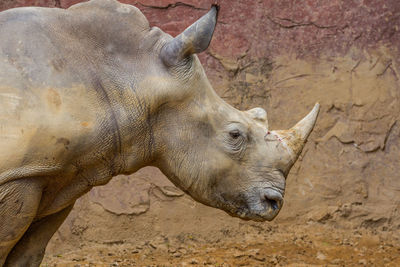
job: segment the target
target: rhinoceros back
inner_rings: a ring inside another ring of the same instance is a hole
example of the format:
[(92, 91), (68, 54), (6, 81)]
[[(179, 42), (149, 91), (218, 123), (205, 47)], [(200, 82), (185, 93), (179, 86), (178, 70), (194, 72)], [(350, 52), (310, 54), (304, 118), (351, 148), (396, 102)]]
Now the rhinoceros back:
[[(121, 88), (116, 81), (123, 80), (132, 73), (132, 67), (127, 64), (122, 64), (117, 60), (127, 58), (134, 62), (137, 58), (135, 52), (144, 40), (150, 43), (155, 42), (144, 38), (149, 28), (148, 23), (143, 14), (134, 7), (121, 4), (113, 0), (93, 0), (87, 3), (76, 5), (69, 10), (41, 8), (17, 8), (0, 13), (0, 148), (0, 184), (8, 180), (24, 176), (32, 176), (60, 171), (81, 155), (95, 154), (94, 148), (112, 146), (120, 150), (117, 125), (119, 116), (109, 111), (114, 104), (109, 94), (123, 94), (116, 91)], [(117, 84), (116, 88), (105, 88), (104, 84)]]

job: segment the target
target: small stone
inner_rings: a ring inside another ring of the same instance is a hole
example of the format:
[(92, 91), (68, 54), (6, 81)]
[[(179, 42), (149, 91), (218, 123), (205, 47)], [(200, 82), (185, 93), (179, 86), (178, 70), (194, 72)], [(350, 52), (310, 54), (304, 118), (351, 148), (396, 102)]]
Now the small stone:
[(181, 253), (177, 251), (178, 252), (173, 253), (172, 256), (177, 258), (182, 256), (182, 254)]
[(253, 255), (259, 255), (259, 249), (249, 249), (251, 250), (247, 250), (246, 253), (249, 255), (255, 256)]
[(269, 262), (275, 266), (275, 265), (279, 263), (278, 262), (277, 258), (274, 257), (270, 259)]
[(195, 259), (191, 259), (190, 262), (190, 264), (194, 264), (192, 265), (197, 264), (200, 263)]
[(258, 255), (254, 255), (256, 256), (252, 256), (255, 260), (263, 262), (267, 259), (266, 258)]
[(367, 260), (365, 259), (361, 259), (361, 261), (360, 259), (358, 263), (365, 266), (367, 265)]
[(182, 254), (186, 254), (188, 251), (184, 248), (180, 248), (178, 251)]
[(325, 260), (326, 258), (326, 257), (323, 253), (319, 252), (318, 251), (316, 258), (319, 260)]
[(209, 266), (217, 263), (216, 260), (210, 257), (208, 257), (205, 262), (205, 264)]
[(236, 252), (232, 255), (236, 258), (238, 258), (246, 256), (246, 254), (242, 252), (238, 251), (239, 252)]

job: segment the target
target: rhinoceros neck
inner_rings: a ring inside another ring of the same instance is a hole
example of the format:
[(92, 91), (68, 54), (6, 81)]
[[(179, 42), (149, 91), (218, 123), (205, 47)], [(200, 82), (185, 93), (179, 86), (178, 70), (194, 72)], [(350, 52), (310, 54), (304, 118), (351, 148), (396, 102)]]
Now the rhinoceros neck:
[[(97, 148), (104, 150), (103, 153), (109, 155), (109, 162), (110, 168), (113, 168), (113, 175), (122, 174), (129, 174), (148, 164), (152, 161), (155, 146), (153, 130), (154, 120), (152, 116), (154, 112), (154, 103), (152, 95), (155, 93), (137, 86), (138, 81), (130, 77), (121, 77), (121, 72), (118, 76), (94, 74), (89, 85), (90, 89), (95, 96), (97, 104), (101, 110), (97, 117), (98, 131), (97, 138), (102, 138), (105, 144)], [(94, 78), (99, 76), (102, 78)]]

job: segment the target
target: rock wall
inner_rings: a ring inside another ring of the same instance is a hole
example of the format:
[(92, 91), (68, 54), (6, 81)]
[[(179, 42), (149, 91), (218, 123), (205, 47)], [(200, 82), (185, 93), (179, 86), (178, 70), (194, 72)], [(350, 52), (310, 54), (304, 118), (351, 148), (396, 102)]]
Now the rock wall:
[[(383, 230), (400, 229), (400, 145), (399, 136), (400, 86), (399, 82), (400, 44), (400, 2), (396, 0), (309, 1), (281, 0), (238, 1), (220, 0), (221, 11), (217, 28), (210, 48), (200, 58), (215, 89), (226, 101), (240, 109), (261, 106), (267, 110), (271, 128), (289, 128), (311, 109), (315, 102), (321, 102), (321, 112), (315, 129), (300, 158), (289, 174), (284, 209), (272, 224), (287, 223), (298, 224), (312, 221), (346, 227), (372, 227)], [(118, 177), (105, 186), (96, 188), (78, 201), (73, 211), (53, 240), (53, 247), (58, 246), (67, 238), (72, 240), (71, 246), (85, 240), (100, 242), (136, 241), (160, 235), (182, 235), (190, 233), (212, 237), (212, 233), (240, 231), (243, 225), (256, 225), (263, 228), (269, 223), (257, 224), (232, 218), (222, 212), (196, 203), (173, 187), (157, 169), (146, 168), (129, 177)], [(140, 8), (152, 24), (175, 36), (206, 12), (214, 1), (174, 0), (123, 0)], [(30, 5), (66, 8), (80, 0), (2, 0), (0, 10), (18, 6)]]

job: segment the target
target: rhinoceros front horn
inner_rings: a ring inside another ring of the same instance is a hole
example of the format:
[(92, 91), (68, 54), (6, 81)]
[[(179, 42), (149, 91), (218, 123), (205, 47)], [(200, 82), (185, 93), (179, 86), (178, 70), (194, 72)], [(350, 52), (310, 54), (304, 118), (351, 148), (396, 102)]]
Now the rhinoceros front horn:
[(210, 11), (190, 26), (183, 32), (173, 39), (167, 43), (162, 47), (160, 55), (164, 63), (168, 66), (173, 66), (178, 64), (182, 60), (186, 58), (192, 54), (199, 53), (205, 50), (209, 46), (216, 24), (219, 7), (217, 5), (213, 5)]
[(314, 107), (310, 113), (295, 125), (295, 126), (291, 128), (298, 134), (299, 138), (303, 141), (305, 141), (311, 132), (315, 124), (319, 110), (320, 105), (317, 102)]
[(293, 153), (292, 157), (297, 160), (297, 156), (301, 153), (306, 141), (314, 126), (318, 115), (320, 105), (317, 102), (312, 110), (312, 111), (294, 126), (291, 129), (282, 131), (276, 131), (282, 138), (288, 147), (290, 147)]

